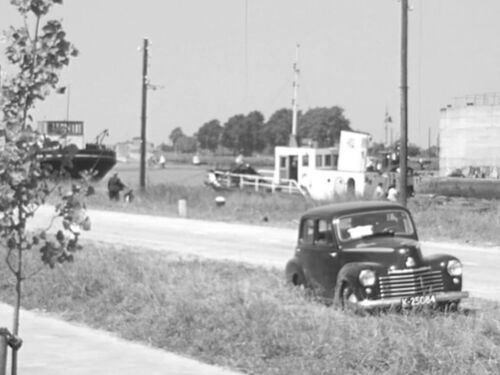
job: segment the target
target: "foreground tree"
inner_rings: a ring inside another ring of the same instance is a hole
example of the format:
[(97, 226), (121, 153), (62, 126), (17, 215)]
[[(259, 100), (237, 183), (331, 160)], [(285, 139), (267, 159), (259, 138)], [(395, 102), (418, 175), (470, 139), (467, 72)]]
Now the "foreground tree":
[[(29, 113), (36, 103), (43, 100), (57, 87), (59, 74), (62, 68), (69, 64), (70, 58), (77, 55), (77, 50), (67, 39), (61, 23), (55, 20), (49, 20), (42, 25), (42, 20), (49, 12), (54, 4), (62, 4), (62, 0), (10, 0), (24, 19), (23, 27), (11, 27), (5, 34), (7, 43), (6, 54), (12, 72), (2, 84), (0, 101), (2, 109), (0, 151), (0, 243), (5, 252), (3, 258), (14, 277), (16, 295), (12, 331), (9, 341), (12, 347), (12, 374), (17, 374), (17, 350), (21, 344), (18, 339), (20, 310), (22, 293), (22, 284), (29, 276), (25, 270), (23, 254), (27, 251), (40, 250), (42, 262), (52, 268), (57, 264), (72, 261), (75, 252), (81, 248), (78, 242), (81, 229), (90, 229), (90, 222), (86, 214), (85, 205), (82, 199), (83, 191), (79, 186), (73, 185), (68, 192), (62, 189), (51, 179), (56, 173), (40, 165), (40, 151), (46, 144), (43, 136), (34, 131), (33, 120)], [(28, 232), (27, 223), (35, 214), (38, 208), (46, 202), (46, 198), (53, 192), (58, 193), (62, 202), (56, 206), (56, 215), (60, 217), (61, 228), (53, 236), (42, 230)]]

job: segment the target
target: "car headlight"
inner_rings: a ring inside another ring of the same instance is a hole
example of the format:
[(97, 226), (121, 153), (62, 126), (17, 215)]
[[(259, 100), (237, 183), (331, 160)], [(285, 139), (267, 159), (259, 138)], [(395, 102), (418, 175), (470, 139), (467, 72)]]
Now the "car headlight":
[(375, 285), (376, 279), (376, 275), (374, 271), (373, 270), (365, 269), (366, 270), (362, 270), (359, 274), (359, 280), (362, 286), (366, 287)]
[(447, 266), (447, 270), (450, 276), (461, 276), (462, 274), (462, 265), (460, 261), (456, 260), (449, 260)]

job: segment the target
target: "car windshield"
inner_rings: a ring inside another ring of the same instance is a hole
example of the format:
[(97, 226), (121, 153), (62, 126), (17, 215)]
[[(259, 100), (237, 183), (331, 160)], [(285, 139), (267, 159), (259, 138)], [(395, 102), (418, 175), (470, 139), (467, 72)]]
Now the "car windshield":
[(414, 229), (408, 213), (402, 210), (382, 210), (378, 211), (372, 211), (343, 216), (334, 221), (334, 225), (336, 229), (338, 237), (343, 242), (367, 237), (378, 236), (405, 235), (410, 235), (414, 234)]

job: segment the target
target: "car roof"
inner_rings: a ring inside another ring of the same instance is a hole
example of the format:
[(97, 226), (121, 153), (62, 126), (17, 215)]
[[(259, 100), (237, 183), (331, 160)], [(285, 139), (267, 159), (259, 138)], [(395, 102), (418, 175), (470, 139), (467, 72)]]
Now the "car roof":
[(402, 209), (408, 211), (405, 207), (397, 203), (385, 201), (355, 201), (353, 202), (344, 202), (325, 205), (313, 208), (305, 212), (302, 216), (302, 218), (317, 217), (336, 217), (348, 214), (374, 210), (379, 209)]

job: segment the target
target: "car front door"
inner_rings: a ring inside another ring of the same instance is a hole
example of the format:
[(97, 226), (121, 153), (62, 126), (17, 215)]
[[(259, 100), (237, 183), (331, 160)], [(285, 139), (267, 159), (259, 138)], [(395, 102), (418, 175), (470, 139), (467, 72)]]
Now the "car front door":
[(302, 225), (302, 235), (300, 241), (300, 254), (306, 278), (309, 284), (327, 297), (333, 296), (337, 275), (340, 268), (340, 264), (338, 248), (333, 234), (331, 221), (323, 218), (311, 218), (304, 221)]

